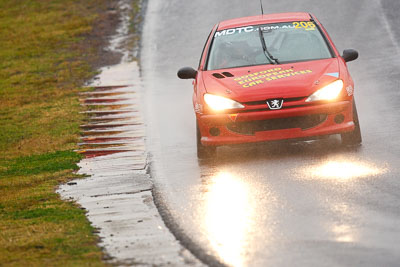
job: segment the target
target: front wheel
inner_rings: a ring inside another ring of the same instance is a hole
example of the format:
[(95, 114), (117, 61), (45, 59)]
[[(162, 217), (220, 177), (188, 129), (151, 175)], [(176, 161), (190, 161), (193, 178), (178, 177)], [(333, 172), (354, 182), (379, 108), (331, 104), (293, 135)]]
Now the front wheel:
[(213, 157), (216, 153), (216, 147), (214, 146), (203, 146), (201, 143), (201, 135), (198, 124), (196, 122), (196, 130), (197, 148), (197, 157), (200, 159), (208, 159)]
[(362, 139), (360, 125), (358, 117), (358, 115), (354, 98), (353, 99), (353, 120), (355, 125), (355, 129), (351, 132), (341, 134), (342, 144), (347, 145), (359, 145), (362, 143)]

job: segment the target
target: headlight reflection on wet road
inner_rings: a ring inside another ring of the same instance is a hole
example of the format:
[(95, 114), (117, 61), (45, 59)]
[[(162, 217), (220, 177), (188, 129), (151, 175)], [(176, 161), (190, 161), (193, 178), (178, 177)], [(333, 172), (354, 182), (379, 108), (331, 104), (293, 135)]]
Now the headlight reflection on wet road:
[(371, 164), (363, 162), (356, 161), (342, 160), (331, 160), (313, 168), (305, 170), (306, 173), (310, 174), (314, 177), (324, 178), (329, 179), (333, 179), (339, 181), (345, 181), (354, 178), (358, 178), (370, 176), (375, 176), (386, 172), (386, 168), (379, 168)]
[(334, 233), (336, 237), (336, 241), (341, 242), (354, 242), (355, 240), (354, 235), (350, 226), (351, 225), (347, 225), (344, 224), (340, 225), (336, 225), (332, 228), (332, 232)]
[(356, 209), (350, 207), (348, 202), (334, 202), (334, 200), (330, 208), (340, 220), (334, 220), (329, 227), (331, 230), (334, 239), (338, 242), (349, 243), (358, 241), (359, 234), (358, 233), (358, 228), (354, 226), (354, 217), (358, 217)]
[(222, 172), (213, 177), (208, 189), (205, 206), (205, 226), (211, 246), (215, 249), (223, 261), (232, 266), (244, 266), (244, 249), (248, 246), (249, 231), (251, 231), (254, 217), (254, 209), (252, 205), (250, 188), (248, 184), (231, 174), (226, 172)]
[[(387, 172), (388, 170), (387, 166), (378, 167), (377, 165), (363, 160), (339, 157), (341, 158), (334, 158), (311, 167), (306, 167), (301, 170), (301, 179), (314, 179), (331, 182), (348, 183), (356, 182), (359, 178), (370, 178), (377, 177)], [(330, 205), (330, 208), (339, 219), (334, 221), (328, 227), (333, 235), (333, 238), (338, 242), (347, 243), (358, 242), (359, 237), (359, 228), (355, 223), (360, 216), (357, 208), (351, 207), (349, 202), (342, 202), (342, 198), (338, 199), (334, 198), (329, 201)], [(338, 187), (340, 193), (351, 192), (353, 186)]]

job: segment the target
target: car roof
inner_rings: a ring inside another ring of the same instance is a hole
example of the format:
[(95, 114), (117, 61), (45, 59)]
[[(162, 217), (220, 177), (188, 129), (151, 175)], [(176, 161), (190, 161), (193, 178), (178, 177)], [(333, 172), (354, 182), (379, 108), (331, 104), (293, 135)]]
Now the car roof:
[(309, 13), (301, 12), (292, 12), (290, 13), (280, 13), (260, 15), (247, 17), (237, 18), (229, 20), (222, 21), (219, 23), (218, 30), (222, 30), (230, 28), (235, 28), (244, 26), (253, 25), (284, 22), (299, 21), (307, 21), (311, 18)]

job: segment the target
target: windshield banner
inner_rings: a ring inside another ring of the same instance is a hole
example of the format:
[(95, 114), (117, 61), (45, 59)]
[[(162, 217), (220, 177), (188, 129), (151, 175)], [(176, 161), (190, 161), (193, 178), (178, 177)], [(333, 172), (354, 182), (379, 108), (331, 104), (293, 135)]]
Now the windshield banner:
[(236, 28), (228, 29), (216, 32), (215, 37), (225, 36), (229, 35), (245, 33), (250, 33), (256, 31), (257, 31), (260, 27), (262, 31), (267, 32), (275, 30), (286, 29), (290, 29), (311, 30), (315, 30), (316, 26), (313, 22), (309, 21), (305, 22), (306, 21), (302, 21), (300, 22), (293, 22), (287, 23), (273, 24), (257, 26), (251, 26)]

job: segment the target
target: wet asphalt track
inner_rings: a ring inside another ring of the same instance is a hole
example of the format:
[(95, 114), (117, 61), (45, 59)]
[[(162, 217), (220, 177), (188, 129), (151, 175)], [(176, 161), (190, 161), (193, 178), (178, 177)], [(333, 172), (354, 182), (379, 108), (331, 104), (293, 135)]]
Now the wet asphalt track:
[(339, 49), (354, 48), (360, 52), (360, 59), (348, 64), (356, 86), (356, 98), (364, 142), (360, 149), (342, 149), (338, 137), (307, 143), (292, 143), (280, 142), (262, 145), (219, 149), (216, 162), (199, 163), (195, 154), (195, 119), (191, 102), (192, 89), (191, 82), (179, 80), (175, 72), (182, 66), (197, 66), (202, 47), (214, 23), (224, 19), (259, 14), (258, 0), (198, 0), (194, 1), (174, 0), (150, 0), (146, 14), (141, 55), (146, 98), (149, 148), (152, 155), (152, 168), (158, 204), (166, 222), (180, 241), (202, 260), (211, 265), (223, 264), (237, 266), (398, 266), (400, 259), (400, 93), (400, 82), (399, 23), (395, 21), (400, 7), (398, 1), (383, 0), (383, 8), (379, 0), (293, 1), (264, 1), (266, 13), (293, 11), (308, 11), (314, 13), (325, 26)]

